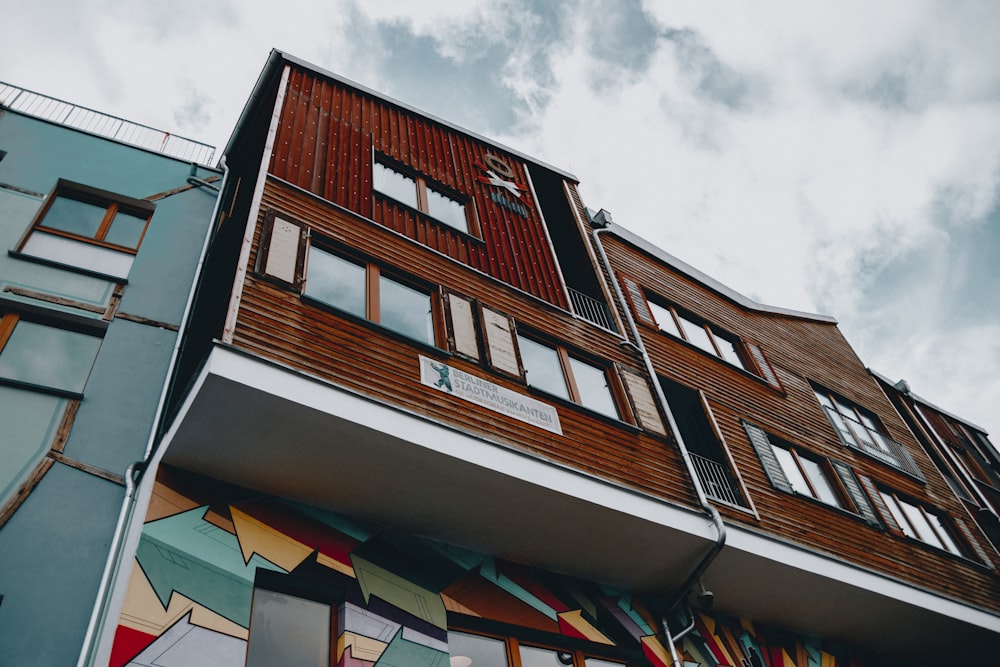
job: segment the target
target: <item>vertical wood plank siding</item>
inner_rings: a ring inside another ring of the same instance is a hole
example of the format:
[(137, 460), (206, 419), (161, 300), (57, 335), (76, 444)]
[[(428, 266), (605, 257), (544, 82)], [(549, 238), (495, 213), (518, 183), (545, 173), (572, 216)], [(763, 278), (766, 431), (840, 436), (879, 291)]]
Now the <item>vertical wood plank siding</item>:
[[(525, 186), (528, 181), (523, 161), (500, 150), (376, 98), (311, 73), (292, 68), (270, 167), (271, 174), (371, 219), (459, 261), (562, 308), (568, 308), (567, 298), (560, 284), (556, 262), (547, 243), (540, 214), (527, 191), (520, 202), (529, 212), (525, 218), (492, 201), (490, 194), (503, 190), (480, 182), (481, 169), (476, 166), (487, 152), (501, 157), (513, 169), (517, 182)], [(406, 207), (372, 196), (372, 150), (384, 154), (469, 199), (476, 212), (483, 239), (476, 239)]]
[[(297, 291), (262, 279), (250, 271), (245, 285), (233, 341), (236, 346), (386, 403), (424, 415), (464, 431), (669, 501), (694, 506), (696, 499), (674, 442), (536, 393), (537, 399), (556, 405), (564, 435), (554, 435), (420, 384), (418, 355), (436, 357), (450, 365), (525, 395), (534, 393), (519, 382), (489, 370), (487, 366), (405, 342), (374, 325), (346, 318), (302, 301)], [(533, 299), (458, 262), (441, 257), (424, 246), (394, 234), (373, 222), (363, 220), (270, 178), (264, 190), (262, 210), (275, 209), (302, 222), (318, 234), (335, 239), (379, 261), (483, 302), (579, 351), (643, 373), (636, 360), (621, 349), (619, 338), (542, 301)], [(259, 224), (249, 265), (256, 266), (260, 231)]]
[[(760, 344), (785, 388), (785, 393), (697, 348), (647, 326), (638, 327), (658, 373), (706, 394), (717, 422), (759, 514), (760, 520), (726, 506), (718, 507), (728, 521), (740, 523), (901, 579), (995, 610), (1000, 609), (1000, 579), (977, 566), (910, 539), (898, 537), (868, 525), (860, 516), (853, 516), (807, 498), (784, 492), (772, 486), (740, 420), (746, 419), (801, 448), (848, 464), (854, 471), (958, 518), (966, 516), (965, 510), (902, 421), (836, 325), (815, 320), (770, 314), (744, 309), (611, 235), (602, 239), (614, 268), (636, 280), (642, 287), (728, 331)], [(844, 447), (821, 409), (808, 380), (819, 383), (878, 415), (891, 437), (906, 447), (927, 479), (925, 485), (889, 466)]]

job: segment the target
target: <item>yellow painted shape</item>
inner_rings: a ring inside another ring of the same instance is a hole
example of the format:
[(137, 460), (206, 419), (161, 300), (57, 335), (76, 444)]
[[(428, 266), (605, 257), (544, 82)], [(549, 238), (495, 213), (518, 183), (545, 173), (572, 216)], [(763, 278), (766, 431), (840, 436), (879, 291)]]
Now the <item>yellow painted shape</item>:
[(699, 612), (700, 619), (707, 629), (712, 635), (716, 635), (716, 623), (715, 619)]
[(184, 616), (190, 612), (191, 616), (190, 622), (195, 625), (244, 640), (248, 639), (248, 630), (237, 624), (177, 593), (172, 593), (167, 609), (165, 611), (155, 592), (136, 563), (131, 573), (119, 624), (150, 635), (159, 636)]
[(560, 620), (564, 621), (581, 633), (583, 637), (590, 641), (610, 645), (615, 645), (612, 641), (582, 617), (582, 610), (574, 610), (557, 614)]
[(440, 596), (447, 611), (453, 612), (475, 617), (481, 617), (481, 615), (457, 601), (451, 597), (442, 593)]
[(244, 560), (247, 564), (254, 553), (287, 571), (291, 571), (313, 552), (311, 548), (291, 538), (272, 527), (231, 506), (229, 507)]
[(756, 633), (751, 620), (741, 616), (740, 621), (741, 625), (751, 636), (756, 637)]
[(387, 643), (351, 632), (345, 632), (338, 637), (337, 646), (337, 662), (340, 663), (347, 648), (351, 647), (352, 657), (356, 659), (372, 662), (377, 662), (388, 645)]
[(646, 651), (645, 654), (656, 661), (655, 667), (670, 667), (674, 664), (668, 649), (663, 646), (656, 636), (644, 636), (640, 639)]
[(352, 566), (341, 562), (320, 552), (317, 557), (317, 563), (356, 579), (356, 575)]
[(797, 667), (795, 660), (782, 648), (782, 657), (783, 667)]

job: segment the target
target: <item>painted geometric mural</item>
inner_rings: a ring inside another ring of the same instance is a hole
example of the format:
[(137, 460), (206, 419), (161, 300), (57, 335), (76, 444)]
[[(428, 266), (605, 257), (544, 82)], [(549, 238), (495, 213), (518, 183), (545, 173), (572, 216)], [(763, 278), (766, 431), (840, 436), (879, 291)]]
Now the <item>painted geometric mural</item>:
[[(330, 590), (330, 643), (331, 667), (491, 667), (448, 655), (448, 623), (468, 629), (486, 627), (493, 636), (524, 634), (535, 642), (594, 647), (589, 653), (602, 657), (586, 664), (668, 667), (673, 663), (657, 632), (662, 611), (657, 599), (637, 599), (628, 593), (361, 523), (335, 514), (163, 467), (160, 471), (137, 552), (110, 662), (111, 667), (242, 667), (246, 662), (255, 589), (305, 591), (304, 598), (321, 599)], [(684, 667), (870, 667), (884, 663), (854, 659), (844, 648), (774, 630), (757, 628), (748, 620), (696, 613), (693, 618), (671, 620), (675, 630), (694, 622), (694, 629), (677, 645)], [(288, 634), (302, 628), (273, 630)]]

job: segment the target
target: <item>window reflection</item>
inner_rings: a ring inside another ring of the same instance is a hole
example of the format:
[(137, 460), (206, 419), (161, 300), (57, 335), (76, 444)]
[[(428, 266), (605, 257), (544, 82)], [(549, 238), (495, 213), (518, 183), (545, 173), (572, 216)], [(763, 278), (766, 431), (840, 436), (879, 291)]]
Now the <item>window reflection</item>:
[(7, 379), (59, 390), (82, 393), (102, 340), (97, 337), (20, 320), (17, 324), (0, 354), (0, 377)]
[[(508, 667), (504, 640), (451, 631), (448, 635), (449, 652), (454, 667)], [(470, 661), (458, 660), (464, 657)]]
[(433, 316), (430, 296), (416, 289), (409, 287), (384, 276), (380, 276), (380, 324), (397, 332), (429, 344), (434, 344)]
[(305, 286), (305, 294), (359, 317), (365, 317), (365, 267), (315, 247), (310, 246), (308, 277)]
[(528, 385), (532, 386), (569, 401), (569, 395), (562, 371), (558, 353), (555, 349), (518, 335), (518, 342)]

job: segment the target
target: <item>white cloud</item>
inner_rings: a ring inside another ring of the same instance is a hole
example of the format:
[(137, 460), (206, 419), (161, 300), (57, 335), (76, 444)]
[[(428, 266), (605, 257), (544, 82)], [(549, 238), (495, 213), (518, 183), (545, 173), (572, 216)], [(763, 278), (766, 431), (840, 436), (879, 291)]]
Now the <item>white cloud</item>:
[[(1000, 160), (1000, 11), (993, 2), (956, 1), (697, 3), (648, 0), (642, 4), (591, 0), (552, 4), (525, 0), (426, 3), (289, 0), (277, 12), (272, 2), (174, 3), (167, 7), (99, 0), (67, 2), (27, 3), (6, 18), (1, 79), (223, 147), (272, 46), (414, 104), (578, 174), (587, 205), (608, 208), (620, 223), (731, 286), (768, 304), (833, 313), (863, 358), (878, 370), (908, 378), (916, 392), (1000, 433), (995, 378), (1000, 376), (1000, 351), (991, 338), (1000, 322), (1000, 292), (1000, 270), (979, 256), (972, 262), (968, 244), (982, 241), (997, 206)], [(979, 284), (975, 319), (958, 309), (976, 267)], [(424, 54), (434, 59), (421, 69), (402, 59)], [(422, 101), (409, 96), (421, 87), (434, 92)], [(935, 361), (931, 351), (957, 347), (962, 347)]]

